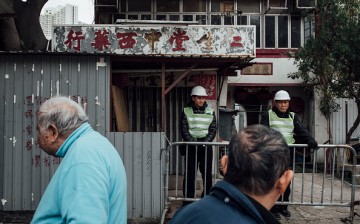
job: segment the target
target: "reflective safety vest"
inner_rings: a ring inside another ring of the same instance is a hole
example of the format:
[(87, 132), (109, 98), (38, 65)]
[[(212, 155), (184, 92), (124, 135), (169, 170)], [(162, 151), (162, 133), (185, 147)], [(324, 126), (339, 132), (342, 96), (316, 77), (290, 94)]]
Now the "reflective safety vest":
[(189, 133), (195, 138), (203, 138), (207, 136), (209, 127), (211, 123), (213, 120), (213, 114), (214, 110), (205, 108), (205, 113), (194, 114), (193, 111), (192, 107), (184, 107), (184, 112), (187, 117), (187, 119), (189, 127)]
[(293, 124), (294, 113), (292, 112), (290, 112), (290, 117), (286, 118), (279, 118), (275, 112), (271, 110), (268, 111), (269, 117), (269, 126), (275, 130), (279, 131), (284, 137), (287, 143), (287, 144), (291, 144), (295, 143), (294, 134), (294, 122)]

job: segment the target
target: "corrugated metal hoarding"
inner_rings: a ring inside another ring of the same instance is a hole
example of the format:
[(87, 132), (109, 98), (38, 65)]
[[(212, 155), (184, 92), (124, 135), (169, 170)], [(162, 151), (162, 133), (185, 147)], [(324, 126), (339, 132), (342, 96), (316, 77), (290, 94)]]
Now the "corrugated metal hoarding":
[(160, 132), (132, 132), (122, 133), (108, 132), (106, 135), (119, 151), (122, 157), (126, 171), (128, 184), (127, 194), (128, 198), (128, 218), (151, 217), (160, 217), (162, 209), (164, 208), (163, 201), (164, 203), (164, 183), (163, 179), (165, 171), (164, 167), (161, 161), (165, 161), (165, 153), (161, 150), (164, 149), (164, 134)]
[[(333, 142), (335, 144), (345, 144), (346, 142), (346, 133), (352, 126), (357, 117), (358, 111), (356, 103), (354, 99), (340, 98), (335, 100), (335, 102), (339, 104), (340, 108), (340, 110), (331, 114), (331, 126), (332, 130)], [(359, 139), (359, 143), (360, 141), (360, 127), (357, 127), (354, 132), (351, 138), (355, 139)]]
[(60, 94), (71, 98), (84, 108), (89, 117), (91, 126), (100, 133), (108, 137), (118, 150), (124, 162), (128, 179), (128, 218), (145, 217), (160, 217), (163, 205), (162, 190), (163, 179), (160, 158), (161, 149), (165, 146), (164, 138), (162, 133), (153, 133), (131, 132), (127, 133), (109, 132), (111, 123), (110, 108), (110, 60), (109, 56), (61, 55), (28, 55), (12, 54), (10, 55), (0, 55), (0, 96), (2, 100), (0, 104), (0, 162), (0, 199), (2, 203), (0, 209), (5, 211), (28, 210), (35, 210), (48, 183), (61, 161), (57, 158), (49, 156), (40, 149), (37, 143), (36, 118), (36, 112), (43, 101), (54, 95)]

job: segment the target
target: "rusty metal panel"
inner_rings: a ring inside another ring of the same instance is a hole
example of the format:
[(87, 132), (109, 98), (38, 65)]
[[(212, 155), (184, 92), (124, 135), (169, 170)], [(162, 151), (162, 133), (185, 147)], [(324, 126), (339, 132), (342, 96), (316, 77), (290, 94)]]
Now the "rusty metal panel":
[(1, 89), (1, 96), (3, 100), (0, 106), (0, 131), (1, 137), (0, 178), (2, 210), (35, 210), (42, 194), (60, 162), (59, 159), (48, 155), (39, 148), (37, 143), (36, 120), (35, 114), (42, 102), (52, 96), (58, 94), (68, 96), (83, 106), (90, 118), (90, 123), (95, 129), (104, 134), (109, 125), (106, 121), (110, 109), (109, 88), (105, 88), (110, 82), (109, 58), (95, 56), (47, 55), (0, 55)]
[(112, 53), (122, 55), (147, 55), (196, 56), (229, 57), (255, 57), (255, 50), (256, 46), (255, 41), (256, 31), (255, 26), (203, 26), (199, 25), (189, 26), (161, 26), (153, 24), (155, 26), (139, 26), (111, 25), (101, 26), (97, 25), (89, 26), (54, 26), (54, 31), (52, 40), (52, 51), (61, 52), (79, 52), (102, 53)]
[(160, 132), (129, 132), (125, 133), (115, 132), (108, 132), (106, 135), (108, 139), (112, 142), (119, 152), (123, 160), (127, 176), (128, 187), (127, 194), (128, 218), (153, 217), (160, 217), (164, 206), (164, 193), (165, 159), (161, 160), (165, 155), (164, 151), (166, 142), (165, 141), (164, 133)]

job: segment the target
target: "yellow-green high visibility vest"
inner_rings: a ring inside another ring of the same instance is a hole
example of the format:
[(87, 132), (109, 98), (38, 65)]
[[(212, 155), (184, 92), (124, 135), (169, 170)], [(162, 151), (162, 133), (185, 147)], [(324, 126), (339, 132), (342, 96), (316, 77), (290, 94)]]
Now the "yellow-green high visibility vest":
[(294, 113), (292, 112), (290, 112), (290, 117), (288, 118), (279, 118), (274, 111), (270, 110), (268, 111), (269, 117), (269, 126), (275, 130), (279, 131), (284, 137), (287, 143), (288, 144), (292, 144), (295, 142), (294, 135), (294, 126), (293, 121)]
[(213, 120), (213, 112), (215, 112), (211, 109), (205, 109), (205, 113), (194, 114), (193, 111), (192, 107), (184, 107), (184, 112), (187, 117), (187, 119), (189, 127), (189, 133), (195, 138), (202, 138), (206, 137), (208, 133), (208, 129), (210, 125)]

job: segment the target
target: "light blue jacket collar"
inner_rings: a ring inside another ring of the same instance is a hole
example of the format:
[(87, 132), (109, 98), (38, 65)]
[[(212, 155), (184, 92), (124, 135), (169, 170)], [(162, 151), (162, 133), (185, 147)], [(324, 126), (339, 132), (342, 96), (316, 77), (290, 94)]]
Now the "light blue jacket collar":
[(83, 124), (68, 136), (68, 137), (63, 143), (56, 153), (56, 156), (59, 157), (64, 157), (74, 141), (76, 141), (80, 136), (93, 130), (90, 125), (90, 124), (86, 122), (86, 123)]

